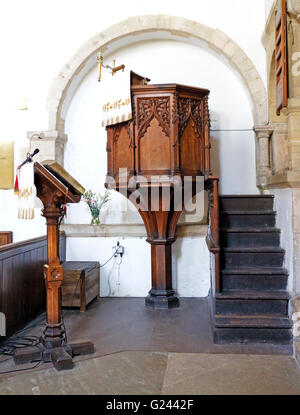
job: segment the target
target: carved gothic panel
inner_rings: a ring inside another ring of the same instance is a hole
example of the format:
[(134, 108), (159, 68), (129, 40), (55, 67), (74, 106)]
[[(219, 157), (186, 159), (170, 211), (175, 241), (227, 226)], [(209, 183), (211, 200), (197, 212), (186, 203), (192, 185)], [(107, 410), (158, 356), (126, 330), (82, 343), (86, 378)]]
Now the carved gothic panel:
[(180, 139), (180, 153), (181, 157), (180, 166), (182, 171), (187, 175), (192, 174), (192, 172), (204, 172), (204, 148), (203, 138), (201, 132), (195, 133), (199, 128), (191, 115), (186, 122), (182, 135)]
[(113, 156), (113, 171), (114, 175), (119, 175), (119, 169), (127, 169), (128, 173), (134, 169), (133, 162), (133, 137), (131, 131), (131, 122), (127, 122), (118, 125), (114, 127), (112, 136)]
[(171, 149), (170, 143), (170, 139), (165, 133), (156, 117), (153, 117), (143, 137), (139, 140), (138, 149), (138, 156), (139, 172), (143, 172), (146, 174), (151, 172), (160, 174), (171, 170), (171, 157), (170, 153)]
[(180, 98), (178, 102), (179, 124), (179, 136), (182, 136), (190, 118), (194, 119), (193, 120), (193, 125), (194, 131), (197, 137), (201, 139), (203, 129), (204, 115), (202, 112), (202, 100), (200, 99), (184, 98)]
[(150, 124), (154, 117), (158, 122), (165, 135), (168, 136), (170, 135), (170, 97), (153, 97), (149, 98), (137, 98), (137, 117), (138, 139), (142, 138), (145, 134), (150, 125)]

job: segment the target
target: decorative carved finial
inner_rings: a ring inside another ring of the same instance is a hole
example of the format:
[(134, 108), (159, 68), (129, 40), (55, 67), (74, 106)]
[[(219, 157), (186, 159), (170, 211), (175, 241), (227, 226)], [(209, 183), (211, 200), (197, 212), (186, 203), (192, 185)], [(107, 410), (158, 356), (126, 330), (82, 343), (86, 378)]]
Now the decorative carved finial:
[(178, 94), (176, 91), (173, 96), (172, 114), (172, 121), (174, 125), (177, 122), (178, 118)]
[(208, 125), (210, 128), (210, 118), (209, 109), (208, 100), (209, 98), (207, 94), (204, 98), (204, 120)]

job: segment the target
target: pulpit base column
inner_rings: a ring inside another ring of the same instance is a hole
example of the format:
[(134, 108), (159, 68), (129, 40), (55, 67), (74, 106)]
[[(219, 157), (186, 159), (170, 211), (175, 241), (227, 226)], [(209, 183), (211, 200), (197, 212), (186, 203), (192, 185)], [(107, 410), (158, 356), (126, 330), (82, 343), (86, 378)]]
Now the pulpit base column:
[(154, 240), (149, 237), (147, 241), (151, 244), (151, 261), (152, 283), (152, 288), (145, 300), (145, 306), (157, 309), (167, 309), (177, 307), (180, 305), (179, 300), (172, 287), (172, 263), (171, 244), (174, 242), (175, 238), (171, 238), (168, 240)]
[(175, 294), (175, 290), (156, 290), (152, 289), (149, 291), (149, 295), (145, 298), (145, 303), (147, 307), (151, 307), (157, 309), (167, 309), (172, 308), (179, 307), (180, 304), (179, 299)]

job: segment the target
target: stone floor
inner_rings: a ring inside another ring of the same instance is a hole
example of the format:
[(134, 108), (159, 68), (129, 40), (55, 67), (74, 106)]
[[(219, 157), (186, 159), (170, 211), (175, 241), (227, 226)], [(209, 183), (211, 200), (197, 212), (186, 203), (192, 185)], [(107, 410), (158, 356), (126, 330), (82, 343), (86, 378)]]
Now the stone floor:
[[(107, 299), (103, 298), (91, 304), (86, 313), (80, 313), (76, 310), (64, 310), (64, 319), (70, 342), (88, 339), (94, 342), (96, 350), (95, 354), (74, 359), (74, 368), (69, 371), (58, 372), (48, 364), (31, 364), (24, 366), (15, 366), (12, 360), (0, 361), (0, 395), (29, 394), (168, 394), (198, 394), (203, 395), (222, 394), (300, 394), (300, 371), (295, 360), (291, 355), (291, 347), (280, 347), (272, 345), (213, 345), (208, 299), (185, 299), (181, 301), (181, 308), (172, 310), (153, 310), (144, 308), (144, 299), (121, 298)], [(24, 335), (40, 335), (44, 322), (44, 314), (19, 334)]]
[(296, 395), (300, 395), (300, 371), (294, 359), (290, 356), (276, 355), (250, 355), (166, 353), (162, 352), (135, 352), (131, 351), (85, 360), (77, 361), (72, 370), (58, 372), (53, 367), (0, 379), (0, 395), (129, 395), (186, 395)]

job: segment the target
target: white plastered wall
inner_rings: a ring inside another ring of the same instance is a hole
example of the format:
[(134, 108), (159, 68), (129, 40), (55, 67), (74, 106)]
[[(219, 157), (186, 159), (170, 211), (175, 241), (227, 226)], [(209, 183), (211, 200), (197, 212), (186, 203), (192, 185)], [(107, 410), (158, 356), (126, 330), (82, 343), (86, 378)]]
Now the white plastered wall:
[[(151, 83), (178, 83), (211, 89), (210, 104), (212, 131), (212, 149), (213, 173), (220, 176), (220, 189), (222, 194), (257, 194), (255, 170), (255, 149), (252, 114), (248, 99), (243, 86), (236, 75), (217, 54), (210, 50), (179, 40), (154, 39), (125, 46), (105, 58), (109, 64), (113, 58), (117, 58), (117, 64), (124, 64), (138, 73), (151, 78)], [(103, 191), (106, 171), (106, 131), (101, 126), (99, 104), (106, 82), (110, 81), (110, 73), (103, 71), (102, 83), (97, 83), (97, 70), (95, 66), (85, 77), (75, 92), (65, 112), (66, 119), (65, 130), (68, 135), (68, 142), (65, 148), (64, 166), (83, 186), (98, 191)], [(114, 260), (101, 270), (101, 295), (145, 296), (150, 287), (150, 247), (143, 238), (126, 238), (119, 240), (125, 248), (125, 253), (120, 270)], [(173, 262), (174, 284), (180, 296), (189, 297), (206, 297), (210, 286), (209, 257), (204, 236), (191, 238), (179, 238), (173, 246)], [(88, 257), (103, 263), (109, 257), (118, 238), (71, 238), (67, 242), (67, 260), (82, 260), (88, 253)], [(118, 211), (122, 204), (123, 197), (114, 191), (109, 209), (100, 217), (103, 223), (120, 223), (141, 220), (134, 211), (129, 214)], [(78, 205), (69, 206), (66, 224), (90, 223), (90, 215), (87, 206), (82, 202)], [(120, 286), (117, 282), (120, 277)]]
[[(171, 14), (193, 20), (223, 31), (239, 45), (255, 64), (260, 75), (264, 81), (266, 76), (265, 55), (260, 39), (264, 24), (264, 5), (262, 0), (190, 0), (185, 3), (172, 0), (147, 2), (134, 0), (127, 2), (116, 0), (113, 4), (113, 11), (109, 4), (92, 0), (87, 0), (83, 3), (57, 0), (40, 2), (29, 0), (25, 2), (14, 0), (0, 6), (2, 14), (5, 18), (0, 28), (1, 38), (5, 40), (2, 50), (3, 66), (0, 80), (2, 97), (0, 104), (3, 120), (0, 135), (0, 140), (15, 140), (15, 165), (24, 157), (26, 142), (26, 131), (47, 130), (48, 115), (46, 105), (47, 96), (53, 78), (61, 67), (84, 41), (102, 30), (131, 16), (151, 14)], [(198, 72), (195, 65), (185, 66), (181, 54), (173, 56), (174, 67), (179, 69), (172, 81), (209, 87), (212, 91), (212, 103), (216, 103), (212, 109), (213, 128), (235, 128), (248, 129), (253, 127), (250, 104), (246, 97), (241, 83), (223, 62), (222, 71), (214, 71), (214, 67), (203, 67), (203, 61), (198, 62), (198, 67), (203, 73)], [(213, 166), (216, 173), (227, 171), (231, 175), (238, 169), (240, 173), (234, 183), (222, 178), (222, 193), (255, 193), (254, 170), (253, 135), (250, 131), (211, 132), (215, 154), (219, 153), (220, 158), (214, 157)], [(39, 235), (45, 233), (44, 220), (36, 209), (36, 220), (26, 223), (16, 220), (16, 201), (12, 191), (0, 191), (0, 230), (13, 230), (16, 241)], [(178, 261), (178, 266), (186, 255), (185, 251), (197, 256), (200, 244), (203, 251), (199, 267), (203, 270), (206, 280), (196, 289), (194, 295), (205, 296), (208, 289), (208, 257), (203, 238), (199, 238), (196, 244), (191, 243), (194, 248), (188, 247), (188, 243), (183, 242), (182, 254)], [(169, 72), (164, 72), (153, 58), (144, 56), (139, 62), (147, 61), (147, 74), (155, 81), (170, 82)], [(69, 212), (69, 221), (88, 223), (88, 213), (81, 206)], [(102, 242), (97, 249), (102, 255), (94, 255), (94, 259), (105, 260), (103, 252), (111, 252), (111, 245), (106, 238), (100, 238)], [(75, 131), (67, 122), (70, 136), (66, 152), (77, 146), (79, 130)], [(213, 53), (197, 47), (197, 58), (209, 55), (210, 62), (218, 60)], [(105, 158), (104, 140), (100, 138), (99, 142), (93, 141), (94, 148), (100, 150), (101, 157)], [(17, 112), (16, 108), (24, 98), (28, 100), (28, 111)], [(233, 101), (236, 105), (235, 120), (229, 117), (227, 113)], [(77, 95), (80, 91), (81, 85), (76, 93), (72, 102), (64, 110), (70, 116)], [(76, 237), (68, 240), (68, 254), (72, 260), (72, 246), (76, 241)], [(83, 176), (83, 184), (95, 189), (95, 183), (90, 175), (88, 183)], [(227, 79), (235, 79), (237, 88), (228, 89)], [(181, 290), (182, 295), (190, 295), (186, 285), (182, 279)], [(146, 262), (148, 245), (142, 240), (144, 257)], [(211, 87), (211, 78), (205, 78), (209, 73), (214, 74), (214, 83)], [(247, 155), (252, 162), (246, 164), (242, 162)], [(72, 156), (75, 163), (78, 155), (75, 150)], [(236, 163), (230, 163), (229, 159), (233, 154)], [(192, 44), (185, 44), (184, 49), (193, 48)], [(105, 170), (105, 165), (101, 163), (101, 175)], [(102, 187), (103, 180), (100, 179), (96, 186)], [(218, 93), (224, 94), (222, 99), (216, 97)], [(164, 79), (158, 77), (155, 71), (164, 76)], [(73, 117), (73, 123), (78, 125), (77, 118)], [(145, 287), (139, 293), (144, 296)], [(93, 135), (94, 140), (98, 140), (98, 135)], [(218, 104), (225, 111), (219, 111)], [(85, 133), (84, 140), (89, 136)], [(181, 268), (185, 269), (184, 261)], [(88, 76), (83, 82), (87, 82)]]

